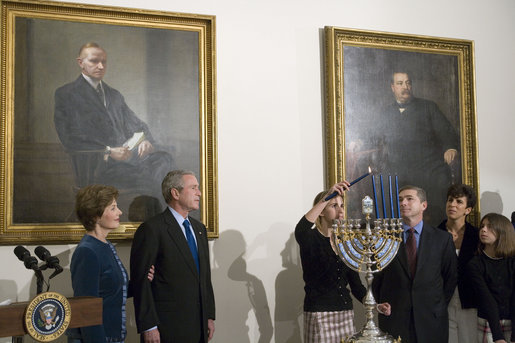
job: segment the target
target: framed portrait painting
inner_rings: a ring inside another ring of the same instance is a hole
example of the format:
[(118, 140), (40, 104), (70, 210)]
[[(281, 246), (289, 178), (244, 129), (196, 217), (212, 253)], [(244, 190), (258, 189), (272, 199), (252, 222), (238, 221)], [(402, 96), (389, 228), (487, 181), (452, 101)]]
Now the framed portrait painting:
[(201, 185), (202, 195), (200, 209), (191, 214), (206, 224), (210, 237), (218, 237), (216, 121), (215, 17), (209, 15), (185, 14), (70, 3), (22, 0), (1, 2), (1, 100), (0, 237), (0, 244), (27, 243), (76, 243), (85, 231), (75, 215), (75, 198), (79, 189), (91, 184), (111, 185), (119, 189), (118, 206), (122, 210), (121, 225), (109, 237), (113, 240), (131, 239), (140, 222), (164, 210), (166, 205), (161, 190), (161, 183), (168, 170), (179, 169), (194, 171)]
[[(447, 190), (450, 185), (460, 183), (469, 184), (479, 194), (478, 179), (473, 47), (473, 41), (326, 27), (325, 32), (326, 121), (327, 181), (329, 185), (343, 179), (352, 180), (364, 174), (370, 166), (374, 175), (378, 205), (374, 216), (378, 218), (396, 218), (401, 215), (396, 202), (391, 206), (388, 195), (390, 184), (395, 192), (394, 179), (398, 179), (399, 188), (408, 185), (421, 187), (427, 194), (428, 207), (424, 213), (424, 220), (436, 226), (445, 218), (445, 206)], [(373, 177), (368, 177), (353, 185), (345, 200), (346, 215), (350, 218), (361, 218), (361, 199), (366, 195), (373, 196)], [(479, 203), (471, 214), (472, 220), (477, 220)], [(382, 175), (385, 185), (378, 183)]]

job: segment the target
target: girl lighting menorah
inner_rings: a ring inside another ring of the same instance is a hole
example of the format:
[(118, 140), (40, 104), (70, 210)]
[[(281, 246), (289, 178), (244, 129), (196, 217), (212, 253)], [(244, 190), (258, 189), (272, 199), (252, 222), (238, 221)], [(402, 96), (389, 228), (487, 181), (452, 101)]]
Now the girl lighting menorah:
[[(381, 331), (373, 321), (373, 312), (377, 305), (372, 292), (373, 273), (380, 271), (388, 265), (394, 258), (402, 241), (402, 223), (400, 218), (391, 218), (377, 219), (373, 221), (373, 228), (370, 224), (374, 201), (366, 195), (362, 201), (362, 212), (365, 216), (365, 227), (361, 226), (361, 219), (351, 219), (335, 220), (333, 226), (333, 238), (339, 255), (349, 268), (359, 272), (364, 272), (367, 285), (367, 292), (363, 301), (366, 317), (366, 323), (361, 331), (352, 336), (342, 340), (342, 343), (366, 343), (370, 342), (391, 343), (400, 343), (401, 339), (395, 339), (390, 335)], [(392, 217), (394, 216), (392, 208)]]

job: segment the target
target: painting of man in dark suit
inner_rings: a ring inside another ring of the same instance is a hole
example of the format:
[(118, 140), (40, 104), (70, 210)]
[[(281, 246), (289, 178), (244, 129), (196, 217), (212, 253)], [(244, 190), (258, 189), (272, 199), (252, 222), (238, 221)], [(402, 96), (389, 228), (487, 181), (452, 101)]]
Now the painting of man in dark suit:
[(372, 163), (381, 173), (389, 175), (398, 175), (402, 185), (411, 184), (419, 185), (426, 190), (429, 204), (425, 218), (432, 223), (439, 221), (444, 210), (446, 199), (446, 190), (440, 186), (450, 186), (453, 181), (453, 164), (458, 160), (459, 140), (457, 132), (441, 111), (435, 102), (414, 96), (411, 76), (406, 71), (392, 71), (391, 89), (395, 99), (380, 112), (378, 118), (383, 125), (377, 127), (373, 135), (381, 144), (377, 147), (378, 153), (374, 155), (375, 159)]
[[(345, 71), (344, 77), (345, 91), (345, 169), (349, 179), (358, 178), (370, 165), (377, 174), (398, 175), (399, 187), (410, 184), (421, 186), (427, 191), (428, 207), (424, 214), (426, 222), (436, 226), (445, 216), (446, 189), (453, 183), (461, 181), (461, 159), (458, 75), (457, 58), (452, 56), (403, 51), (354, 47), (350, 46), (344, 49)], [(356, 185), (358, 189), (348, 203), (352, 216), (360, 216), (361, 194), (370, 194), (372, 187), (370, 179)], [(391, 217), (389, 210), (385, 216)]]
[[(158, 186), (167, 171), (179, 166), (198, 172), (200, 165), (200, 117), (206, 113), (199, 108), (203, 95), (199, 90), (199, 33), (192, 31), (57, 20), (18, 18), (16, 22), (16, 44), (15, 93), (14, 106), (15, 120), (13, 140), (13, 224), (37, 223), (62, 224), (76, 221), (73, 209), (76, 190), (91, 183), (110, 184), (120, 189), (119, 203), (123, 210), (122, 222), (139, 222), (162, 210), (165, 206)], [(88, 42), (95, 42), (97, 46), (80, 46)], [(135, 143), (127, 142), (134, 137)]]
[(131, 189), (141, 194), (160, 198), (159, 182), (172, 167), (172, 155), (163, 151), (156, 151), (153, 137), (146, 123), (139, 119), (126, 103), (121, 93), (103, 81), (107, 68), (107, 52), (96, 43), (87, 43), (81, 47), (77, 59), (81, 74), (76, 80), (57, 89), (55, 93), (55, 103), (54, 122), (60, 141), (71, 158), (78, 188), (95, 183), (112, 185), (120, 189)]

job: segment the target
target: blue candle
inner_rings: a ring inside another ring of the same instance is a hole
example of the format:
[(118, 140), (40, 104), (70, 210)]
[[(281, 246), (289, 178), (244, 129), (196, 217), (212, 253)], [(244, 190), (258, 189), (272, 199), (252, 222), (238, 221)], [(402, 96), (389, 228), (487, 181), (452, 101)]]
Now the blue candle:
[[(371, 174), (371, 168), (369, 165), (368, 170), (368, 172), (366, 173), (354, 180), (349, 183), (349, 187), (353, 185), (361, 180), (367, 176)], [(324, 200), (327, 201), (335, 197), (338, 193), (338, 192), (334, 191), (336, 192), (334, 192), (326, 197)]]
[(398, 212), (398, 218), (401, 218), (401, 213), (400, 209), (399, 196), (398, 177), (399, 176), (395, 175), (395, 179), (396, 193), (397, 206)]
[(393, 218), (395, 217), (394, 210), (393, 196), (392, 189), (392, 178), (390, 174), (389, 176), (389, 190), (391, 213), (391, 217), (389, 218)]
[(350, 182), (349, 187), (353, 185), (361, 180), (367, 176), (371, 174), (371, 169), (370, 166), (368, 172), (364, 174), (356, 179)]
[(375, 179), (375, 175), (372, 175), (372, 179), (373, 193), (374, 198), (375, 214), (377, 219), (381, 218), (379, 216), (378, 206), (376, 190)]
[(383, 177), (381, 173), (380, 177), (381, 193), (382, 197), (383, 211), (383, 218), (387, 219), (386, 208), (385, 196), (384, 194)]

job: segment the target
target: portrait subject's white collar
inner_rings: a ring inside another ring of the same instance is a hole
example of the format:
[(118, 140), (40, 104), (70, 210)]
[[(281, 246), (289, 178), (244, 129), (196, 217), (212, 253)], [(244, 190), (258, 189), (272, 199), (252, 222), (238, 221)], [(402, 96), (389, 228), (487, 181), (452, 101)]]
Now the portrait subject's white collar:
[(82, 74), (82, 75), (87, 82), (95, 89), (97, 88), (98, 84), (101, 84), (101, 80), (95, 80), (88, 76), (83, 73)]

